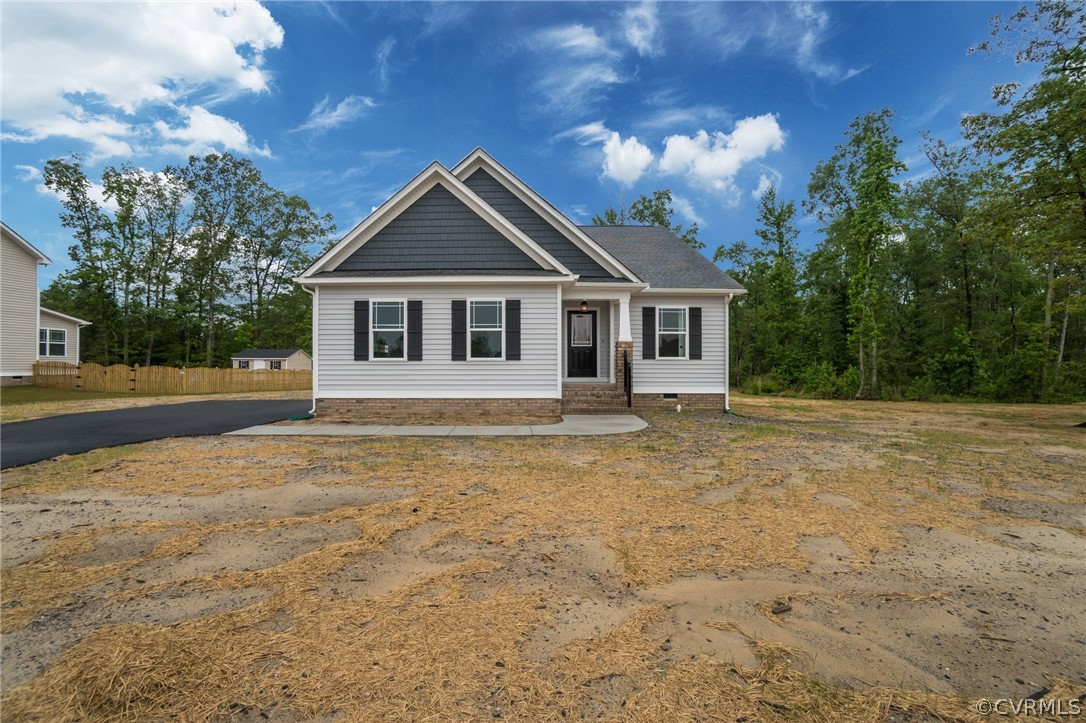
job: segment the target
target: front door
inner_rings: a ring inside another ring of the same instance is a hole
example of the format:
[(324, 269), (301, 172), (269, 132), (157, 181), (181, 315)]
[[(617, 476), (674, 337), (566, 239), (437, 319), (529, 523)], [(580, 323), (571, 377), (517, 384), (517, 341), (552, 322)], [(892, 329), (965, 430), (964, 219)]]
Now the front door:
[(597, 377), (597, 367), (596, 311), (568, 311), (567, 316), (567, 377)]

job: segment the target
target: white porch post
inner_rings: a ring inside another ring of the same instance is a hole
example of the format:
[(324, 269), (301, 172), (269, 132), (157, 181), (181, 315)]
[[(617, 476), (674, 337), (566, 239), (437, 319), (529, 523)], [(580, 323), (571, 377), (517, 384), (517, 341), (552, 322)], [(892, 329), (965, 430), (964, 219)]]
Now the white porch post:
[(630, 299), (628, 294), (619, 298), (619, 342), (632, 342), (632, 335), (630, 319)]

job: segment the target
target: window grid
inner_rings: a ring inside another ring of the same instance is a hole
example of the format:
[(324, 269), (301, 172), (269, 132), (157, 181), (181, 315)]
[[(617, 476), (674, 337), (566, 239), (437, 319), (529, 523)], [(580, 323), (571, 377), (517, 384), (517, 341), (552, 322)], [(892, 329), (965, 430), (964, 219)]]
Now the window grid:
[(657, 359), (688, 359), (689, 354), (687, 316), (687, 308), (670, 308), (662, 307), (657, 310)]
[(371, 316), (372, 360), (406, 360), (406, 328), (405, 319), (406, 301), (371, 301)]
[(504, 300), (469, 300), (468, 309), (469, 360), (504, 360)]

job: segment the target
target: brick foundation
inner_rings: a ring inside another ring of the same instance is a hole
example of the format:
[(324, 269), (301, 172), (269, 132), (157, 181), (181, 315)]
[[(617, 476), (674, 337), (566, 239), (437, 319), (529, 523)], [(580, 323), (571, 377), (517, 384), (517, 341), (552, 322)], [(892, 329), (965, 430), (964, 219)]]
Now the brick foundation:
[(557, 399), (345, 399), (330, 398), (317, 400), (316, 413), (319, 421), (343, 421), (359, 424), (421, 424), (510, 425), (555, 423), (561, 420), (561, 400)]
[(642, 394), (634, 393), (633, 398), (633, 405), (635, 410), (642, 409), (665, 409), (674, 410), (677, 405), (681, 405), (684, 411), (723, 412), (724, 408), (724, 394), (700, 394), (678, 393), (676, 399), (671, 398), (665, 399), (663, 394)]

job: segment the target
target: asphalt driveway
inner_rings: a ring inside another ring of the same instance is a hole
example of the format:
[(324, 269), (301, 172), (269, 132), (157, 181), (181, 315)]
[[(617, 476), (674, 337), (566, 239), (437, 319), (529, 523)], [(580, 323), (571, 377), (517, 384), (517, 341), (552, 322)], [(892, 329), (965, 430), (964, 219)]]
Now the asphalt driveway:
[(257, 425), (268, 424), (307, 412), (312, 405), (310, 400), (244, 400), (240, 401), (205, 401), (61, 415), (1, 425), (0, 430), (0, 468), (4, 469), (33, 463), (64, 454), (78, 454), (95, 449), (179, 436), (217, 435)]

